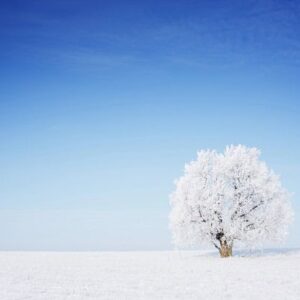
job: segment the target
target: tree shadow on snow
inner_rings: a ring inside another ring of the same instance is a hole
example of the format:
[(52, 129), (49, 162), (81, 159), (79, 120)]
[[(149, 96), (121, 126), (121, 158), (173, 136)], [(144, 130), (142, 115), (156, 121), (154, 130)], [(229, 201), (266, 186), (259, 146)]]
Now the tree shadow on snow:
[(269, 248), (265, 249), (254, 249), (248, 250), (240, 249), (235, 251), (234, 254), (235, 256), (242, 257), (249, 257), (253, 256), (257, 257), (264, 256), (286, 255), (290, 255), (295, 254), (300, 252), (300, 249), (298, 248)]
[[(267, 256), (286, 255), (291, 255), (299, 253), (300, 255), (300, 248), (268, 248), (266, 249), (237, 249), (233, 251), (233, 257), (260, 257)], [(219, 253), (216, 251), (204, 251), (203, 253), (199, 254), (196, 255), (202, 257), (208, 256), (211, 257), (220, 257)]]

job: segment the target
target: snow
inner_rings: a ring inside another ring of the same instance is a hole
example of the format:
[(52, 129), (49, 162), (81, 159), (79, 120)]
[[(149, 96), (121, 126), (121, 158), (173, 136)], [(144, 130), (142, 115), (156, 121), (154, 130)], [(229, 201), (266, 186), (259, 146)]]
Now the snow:
[(216, 253), (188, 251), (158, 252), (0, 252), (0, 300), (32, 299), (36, 300), (81, 299), (223, 299), (281, 299), (300, 299), (300, 250), (277, 253), (255, 254), (244, 256), (241, 253), (231, 258), (219, 258)]

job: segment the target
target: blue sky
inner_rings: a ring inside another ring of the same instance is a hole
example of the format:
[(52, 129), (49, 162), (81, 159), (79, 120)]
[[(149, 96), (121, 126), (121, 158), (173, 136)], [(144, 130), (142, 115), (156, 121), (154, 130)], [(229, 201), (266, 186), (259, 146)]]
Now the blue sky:
[(292, 193), (296, 219), (286, 245), (292, 247), (300, 246), (300, 204), (299, 200), (300, 164), (299, 156), (300, 140), (300, 97), (300, 5), (295, 1), (81, 1), (12, 1), (1, 1), (0, 20), (1, 47), (0, 90), (0, 249), (31, 250), (142, 250), (171, 248), (167, 217), (169, 212), (168, 197), (174, 187), (173, 181), (182, 174), (184, 163), (195, 158), (198, 149), (212, 148), (222, 151), (226, 145), (239, 143), (260, 148), (264, 160), (281, 176), (284, 186)]

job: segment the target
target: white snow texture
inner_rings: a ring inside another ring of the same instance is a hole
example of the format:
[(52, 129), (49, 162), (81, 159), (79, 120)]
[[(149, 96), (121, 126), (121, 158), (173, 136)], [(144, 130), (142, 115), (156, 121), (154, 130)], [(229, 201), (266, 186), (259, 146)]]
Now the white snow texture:
[(121, 300), (125, 299), (132, 300), (139, 299), (164, 300), (168, 299), (211, 300), (237, 299), (250, 300), (300, 300), (300, 252), (260, 256), (241, 257), (237, 255), (231, 258), (222, 259), (216, 254), (209, 254), (201, 252), (186, 251), (182, 252), (116, 252), (90, 253), (76, 252), (71, 253), (57, 252), (0, 252), (0, 300), (92, 300)]

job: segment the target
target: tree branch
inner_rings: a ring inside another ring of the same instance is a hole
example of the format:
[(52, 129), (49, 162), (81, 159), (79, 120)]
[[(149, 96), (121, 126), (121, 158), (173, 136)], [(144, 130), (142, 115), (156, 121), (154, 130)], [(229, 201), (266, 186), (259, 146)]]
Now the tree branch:
[(260, 201), (260, 203), (251, 208), (248, 212), (241, 215), (238, 217), (242, 217), (241, 218), (246, 216), (251, 212), (263, 204), (264, 204), (264, 201)]
[(212, 242), (216, 249), (217, 248), (219, 251), (220, 249), (220, 248), (216, 243)]
[(207, 222), (204, 218), (201, 212), (200, 205), (198, 209), (198, 210), (200, 218), (201, 218), (203, 223), (206, 223)]

